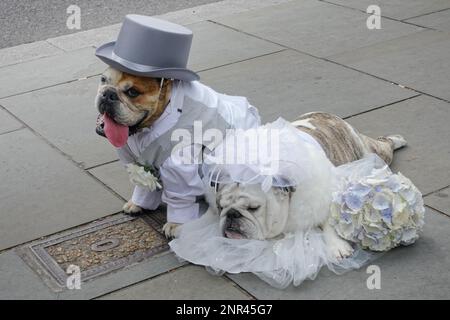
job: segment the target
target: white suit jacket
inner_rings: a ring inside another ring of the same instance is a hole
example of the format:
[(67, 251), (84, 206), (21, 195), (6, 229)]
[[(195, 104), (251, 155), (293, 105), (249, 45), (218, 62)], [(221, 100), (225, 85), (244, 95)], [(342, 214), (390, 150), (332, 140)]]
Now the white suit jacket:
[[(170, 102), (161, 116), (152, 126), (130, 136), (125, 147), (117, 149), (120, 160), (124, 164), (134, 162), (146, 149), (150, 144), (176, 126), (183, 109), (183, 103), (185, 96), (210, 108), (214, 108), (227, 123), (232, 128), (246, 129), (260, 125), (260, 120), (257, 110), (249, 104), (246, 98), (225, 95), (218, 93), (197, 81), (191, 82), (175, 81), (173, 88)], [(149, 191), (148, 189), (136, 186), (132, 196), (133, 203), (145, 209), (154, 210), (163, 202), (167, 204), (167, 221), (177, 223), (184, 223), (200, 216), (200, 203), (196, 201), (205, 194), (205, 190), (199, 168), (199, 164), (181, 164), (174, 156), (170, 156), (159, 166), (160, 178), (164, 189), (157, 191)], [(192, 145), (188, 147), (194, 149), (194, 155), (202, 156), (202, 145)]]

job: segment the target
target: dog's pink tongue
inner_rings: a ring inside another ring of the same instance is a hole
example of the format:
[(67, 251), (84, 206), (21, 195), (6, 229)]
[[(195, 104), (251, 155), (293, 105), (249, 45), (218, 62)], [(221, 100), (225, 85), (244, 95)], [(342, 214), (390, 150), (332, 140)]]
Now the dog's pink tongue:
[(113, 146), (119, 148), (126, 144), (127, 140), (128, 140), (129, 130), (128, 126), (121, 125), (117, 123), (106, 114), (104, 114), (104, 132), (107, 138)]
[(232, 239), (243, 239), (242, 233), (241, 235), (240, 233), (233, 231), (229, 230), (225, 230), (225, 234), (227, 238)]

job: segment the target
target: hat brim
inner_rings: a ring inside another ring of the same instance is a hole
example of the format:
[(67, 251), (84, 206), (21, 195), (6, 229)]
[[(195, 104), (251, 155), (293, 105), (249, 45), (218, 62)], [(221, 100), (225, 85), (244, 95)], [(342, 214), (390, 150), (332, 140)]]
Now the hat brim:
[(117, 57), (113, 54), (113, 49), (116, 42), (109, 42), (99, 47), (96, 51), (95, 55), (108, 65), (115, 69), (138, 76), (162, 78), (169, 78), (187, 81), (195, 81), (200, 79), (198, 74), (188, 69), (182, 68), (163, 68), (151, 66), (145, 66), (136, 64)]

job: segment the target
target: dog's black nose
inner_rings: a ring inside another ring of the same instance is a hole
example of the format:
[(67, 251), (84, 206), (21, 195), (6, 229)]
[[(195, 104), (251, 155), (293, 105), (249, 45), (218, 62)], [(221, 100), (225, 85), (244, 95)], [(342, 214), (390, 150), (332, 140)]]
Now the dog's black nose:
[(227, 217), (229, 218), (236, 219), (241, 217), (242, 216), (240, 212), (235, 209), (231, 208), (231, 209), (227, 211)]
[(119, 100), (119, 98), (116, 92), (112, 90), (108, 90), (103, 93), (102, 97), (105, 102), (108, 103), (114, 102)]

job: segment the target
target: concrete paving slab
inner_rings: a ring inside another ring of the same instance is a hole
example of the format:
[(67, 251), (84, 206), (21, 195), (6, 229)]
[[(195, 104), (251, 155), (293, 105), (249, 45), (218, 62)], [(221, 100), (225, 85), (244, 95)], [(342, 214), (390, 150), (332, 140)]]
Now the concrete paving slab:
[(450, 2), (447, 0), (396, 0), (325, 0), (328, 2), (342, 5), (364, 11), (366, 11), (369, 5), (378, 5), (381, 9), (381, 15), (384, 16), (397, 19), (402, 20), (421, 15), (427, 14), (448, 8), (450, 8)]
[(250, 102), (259, 109), (264, 121), (270, 121), (282, 116), (289, 120), (293, 120), (300, 115), (307, 112), (320, 110), (334, 113), (342, 116), (346, 116), (365, 111), (396, 101), (413, 96), (414, 92), (348, 69), (340, 66), (293, 51), (289, 50), (273, 54), (200, 73), (203, 81), (217, 91), (232, 95), (242, 95), (248, 97)]
[(237, 29), (316, 56), (324, 57), (352, 50), (420, 31), (422, 28), (390, 20), (383, 20), (382, 30), (369, 30), (366, 25), (367, 15), (358, 11), (315, 0), (303, 0), (261, 9), (217, 18), (213, 20)]
[(450, 59), (447, 58), (450, 51), (450, 33), (428, 30), (385, 42), (332, 57), (329, 59), (343, 64), (409, 87), (450, 101), (450, 92), (447, 85), (450, 81)]
[(123, 202), (67, 159), (28, 130), (24, 129), (10, 133), (0, 135), (0, 146), (2, 153), (0, 172), (3, 181), (0, 186), (0, 250), (7, 248), (62, 230), (120, 211)]
[(0, 67), (3, 67), (9, 65), (26, 62), (27, 61), (45, 57), (55, 55), (59, 53), (63, 53), (63, 50), (56, 47), (45, 41), (38, 41), (36, 42), (30, 43), (8, 48), (2, 49), (0, 51)]
[[(210, 22), (205, 21), (192, 24), (188, 26), (194, 33), (194, 37), (189, 62), (189, 67), (194, 70), (201, 70), (218, 66), (250, 58), (256, 56), (280, 50), (280, 47), (271, 43), (237, 32)], [(84, 44), (93, 43), (97, 46), (110, 41), (114, 41), (120, 28), (120, 24), (107, 27), (101, 28), (96, 32), (88, 31), (84, 38), (76, 34), (65, 36), (61, 40), (54, 39), (48, 41), (69, 50), (74, 48), (83, 47)], [(66, 43), (74, 47), (69, 47), (63, 43)], [(74, 41), (68, 39), (74, 37)]]
[(57, 47), (65, 51), (72, 51), (88, 47), (98, 47), (103, 44), (111, 41), (115, 41), (119, 32), (121, 25), (121, 23), (116, 24), (75, 33), (47, 39), (47, 43), (48, 42)]
[[(293, 0), (226, 0), (175, 11), (169, 12), (155, 17), (176, 23), (186, 25), (195, 23), (216, 17), (250, 10), (263, 7), (267, 7), (282, 3), (288, 2)], [(46, 40), (53, 45), (66, 51), (70, 51), (91, 46), (97, 47), (107, 42), (115, 40), (119, 31), (121, 23), (108, 26), (87, 30)], [(195, 34), (194, 39), (198, 36)]]
[[(213, 3), (206, 4), (190, 8), (170, 12), (154, 17), (161, 19), (184, 25), (192, 24), (219, 16), (236, 13), (262, 7), (267, 7), (278, 4), (288, 2), (293, 0), (226, 0)], [(97, 47), (107, 42), (115, 40), (120, 29), (121, 23), (88, 30), (49, 39), (46, 40), (53, 45), (66, 51), (70, 51), (92, 46)], [(194, 33), (194, 38), (197, 36)]]
[(367, 279), (371, 274), (366, 273), (367, 267), (359, 270), (350, 272), (340, 276), (333, 274), (327, 270), (323, 270), (314, 281), (304, 281), (299, 287), (290, 287), (284, 290), (275, 289), (266, 284), (255, 276), (247, 274), (231, 275), (231, 279), (236, 282), (244, 289), (259, 299), (385, 299), (389, 300), (402, 299), (450, 299), (450, 277), (448, 272), (450, 263), (450, 236), (448, 232), (450, 221), (447, 217), (431, 209), (427, 209), (426, 216), (426, 223), (422, 237), (412, 246), (396, 248), (372, 263), (380, 267), (381, 277), (381, 289), (368, 290), (367, 285)]
[(450, 164), (448, 160), (450, 151), (450, 129), (448, 125), (450, 118), (450, 104), (427, 96), (421, 96), (348, 119), (349, 123), (363, 133), (373, 137), (390, 134), (402, 134), (408, 142), (408, 146), (396, 152), (392, 167), (394, 171), (399, 171), (412, 180), (424, 195), (450, 185)]
[(203, 70), (231, 63), (282, 50), (283, 48), (274, 44), (244, 34), (216, 24), (211, 22), (201, 22), (187, 26), (193, 31), (194, 35), (189, 63), (190, 68), (194, 70)]
[(418, 25), (435, 29), (442, 31), (450, 31), (450, 9), (446, 9), (448, 10), (440, 11), (435, 13), (424, 15), (416, 18), (405, 20)]
[(0, 98), (22, 93), (66, 82), (71, 81), (101, 73), (107, 67), (99, 59), (95, 57), (93, 48), (86, 48), (65, 54), (61, 54), (1, 68), (0, 79)]
[(90, 282), (82, 283), (81, 290), (67, 290), (60, 293), (57, 298), (62, 300), (71, 299), (80, 299), (84, 300), (89, 299), (93, 299), (97, 297), (102, 296), (120, 289), (159, 275), (184, 265), (186, 262), (181, 262), (171, 253), (167, 252), (121, 270), (115, 273), (112, 273)]
[(450, 218), (450, 188), (448, 187), (443, 189), (429, 195), (424, 198), (425, 200), (425, 204), (449, 216)]
[(4, 110), (0, 109), (0, 134), (1, 134), (15, 130), (20, 128), (24, 126), (7, 112)]
[(51, 300), (78, 299), (83, 300), (92, 299), (109, 293), (159, 275), (184, 265), (186, 263), (180, 261), (171, 253), (167, 252), (135, 264), (111, 274), (106, 275), (89, 282), (81, 282), (81, 289), (76, 289), (70, 290), (66, 289), (60, 292), (56, 292), (46, 286), (44, 282), (13, 250), (9, 250), (0, 254), (0, 300), (24, 299), (41, 300)]
[(88, 171), (94, 176), (125, 199), (130, 199), (134, 188), (129, 180), (129, 177), (124, 166), (123, 166), (119, 161), (115, 162), (96, 167)]
[(107, 295), (101, 298), (109, 300), (138, 300), (142, 299), (163, 300), (194, 300), (198, 299), (211, 300), (247, 300), (251, 297), (243, 292), (233, 283), (224, 277), (219, 277), (211, 275), (202, 267), (194, 266), (190, 265), (159, 276), (159, 277), (143, 282)]
[(184, 25), (206, 20), (221, 16), (233, 14), (265, 7), (270, 7), (275, 5), (292, 1), (293, 0), (226, 0), (218, 2), (195, 7), (167, 13), (156, 17), (180, 24)]
[(95, 77), (85, 80), (77, 81), (0, 100), (0, 104), (9, 110), (42, 136), (69, 156), (81, 166), (85, 168), (100, 164), (117, 159), (117, 155), (113, 146), (104, 138), (95, 133), (95, 124), (98, 114), (94, 102), (100, 77)]
[(7, 251), (0, 254), (0, 300), (14, 300), (31, 299), (36, 300), (53, 299), (55, 295), (27, 265), (19, 258), (14, 251)]

